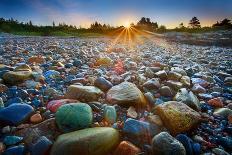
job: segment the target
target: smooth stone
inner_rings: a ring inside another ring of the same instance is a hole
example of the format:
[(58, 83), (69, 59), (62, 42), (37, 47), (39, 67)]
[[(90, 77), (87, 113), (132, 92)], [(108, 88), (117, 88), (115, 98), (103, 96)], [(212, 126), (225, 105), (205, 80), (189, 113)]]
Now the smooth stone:
[(167, 97), (172, 97), (174, 93), (171, 89), (170, 87), (166, 86), (162, 86), (159, 91), (160, 95)]
[(159, 115), (164, 124), (166, 128), (168, 128), (170, 132), (174, 135), (191, 130), (192, 129), (200, 123), (200, 119), (201, 117), (199, 113), (195, 111), (191, 108), (185, 104), (180, 102), (172, 101), (168, 101), (170, 102), (165, 102), (161, 104), (156, 106), (155, 109), (154, 108), (156, 114)]
[(169, 71), (168, 74), (168, 80), (170, 80), (179, 81), (182, 76), (182, 75), (178, 73), (173, 71)]
[(146, 101), (147, 99), (148, 104), (152, 106), (155, 106), (156, 104), (156, 100), (152, 93), (151, 92), (147, 92), (144, 94)]
[(23, 139), (23, 137), (15, 136), (6, 136), (3, 141), (5, 145), (14, 145), (22, 141)]
[(44, 73), (44, 77), (47, 79), (55, 79), (60, 77), (60, 73), (57, 71), (53, 70), (49, 70)]
[(216, 108), (222, 108), (224, 106), (223, 103), (222, 99), (218, 97), (219, 98), (214, 98), (209, 100), (207, 103), (212, 106)]
[(65, 155), (63, 154), (72, 155), (76, 154), (85, 155), (106, 155), (113, 151), (117, 146), (119, 143), (119, 132), (115, 129), (107, 127), (97, 127), (93, 128), (90, 128), (76, 131), (69, 133), (64, 134), (59, 136), (52, 147), (51, 153), (49, 154), (54, 155)]
[(184, 69), (177, 67), (173, 67), (172, 66), (171, 71), (181, 74), (182, 76), (186, 76), (187, 74)]
[(183, 102), (184, 103), (193, 109), (197, 111), (200, 110), (200, 103), (198, 99), (191, 91), (189, 93), (186, 88), (181, 88), (177, 93), (174, 98), (174, 100), (175, 100), (179, 102)]
[(17, 66), (14, 70), (15, 71), (32, 71), (32, 70), (30, 66), (26, 64), (22, 64), (24, 65)]
[(123, 129), (123, 133), (125, 133), (126, 137), (128, 137), (132, 143), (137, 144), (137, 145), (142, 144), (144, 143), (149, 144), (152, 136), (152, 133), (151, 128), (152, 130), (150, 123), (142, 121), (140, 121), (130, 118), (129, 118), (125, 121)]
[(193, 92), (198, 94), (201, 93), (206, 93), (206, 89), (200, 85), (199, 84), (195, 84), (194, 86), (193, 84), (192, 90)]
[(205, 88), (209, 85), (209, 83), (203, 79), (199, 78), (191, 78), (192, 83), (193, 85), (198, 84)]
[(110, 66), (113, 62), (113, 60), (108, 57), (101, 57), (103, 58), (98, 58), (96, 61), (96, 65), (99, 66)]
[(104, 120), (111, 124), (115, 123), (117, 119), (117, 115), (116, 110), (114, 106), (106, 106), (104, 109)]
[(168, 133), (166, 132), (162, 132), (157, 135), (153, 137), (152, 142), (153, 155), (182, 155), (186, 155), (186, 152), (184, 146), (177, 140)]
[(58, 110), (58, 108), (62, 106), (63, 105), (70, 103), (77, 103), (78, 101), (77, 100), (69, 99), (61, 99), (59, 100), (55, 100), (49, 101), (47, 105), (47, 109), (54, 113)]
[(152, 78), (154, 79), (151, 79), (144, 83), (143, 86), (145, 89), (146, 90), (151, 91), (155, 91), (159, 89), (161, 85), (160, 84), (159, 80), (156, 78)]
[(127, 111), (127, 115), (128, 117), (136, 119), (138, 116), (138, 112), (137, 114), (136, 109), (132, 106), (131, 105)]
[(114, 152), (113, 155), (137, 155), (141, 152), (140, 148), (139, 148), (130, 142), (128, 141), (122, 141), (118, 146)]
[(4, 108), (5, 106), (2, 98), (0, 96), (0, 109)]
[(7, 148), (3, 154), (4, 155), (24, 155), (26, 150), (24, 146), (22, 145), (17, 145), (19, 146), (14, 146)]
[(220, 116), (226, 118), (230, 115), (232, 115), (232, 110), (228, 108), (219, 108), (215, 110), (213, 114), (214, 115)]
[(19, 97), (13, 97), (15, 98), (10, 98), (5, 104), (5, 106), (8, 106), (15, 103), (21, 103), (24, 101)]
[(2, 84), (0, 84), (0, 93), (6, 92), (8, 89), (8, 87), (6, 85)]
[(125, 106), (130, 107), (128, 106), (133, 106), (137, 108), (141, 108), (146, 106), (147, 102), (142, 92), (137, 88), (135, 84), (128, 82), (124, 82), (120, 84), (112, 87), (107, 93), (106, 100), (111, 104), (117, 104), (121, 106)]
[(41, 115), (38, 113), (33, 115), (30, 117), (30, 122), (35, 123), (39, 123), (43, 121), (41, 120), (43, 120)]
[(216, 141), (218, 145), (220, 145), (224, 147), (226, 151), (227, 151), (231, 152), (232, 150), (232, 137), (230, 136), (225, 137), (219, 136), (221, 137), (218, 137)]
[(18, 124), (22, 123), (27, 120), (34, 111), (33, 107), (29, 105), (25, 104), (15, 103), (17, 104), (13, 104), (5, 108), (1, 109), (0, 110), (0, 121), (2, 121), (2, 123), (5, 123), (9, 125), (20, 125)]
[(109, 81), (104, 78), (104, 77), (100, 77), (98, 78), (94, 81), (94, 85), (99, 88), (103, 91), (105, 92), (108, 91), (112, 86), (113, 88), (113, 84)]
[(177, 91), (183, 87), (183, 84), (181, 82), (170, 80), (168, 80), (168, 82), (167, 80), (165, 84), (171, 88), (172, 90)]
[(91, 107), (87, 104), (83, 103), (69, 103), (71, 104), (66, 104), (60, 107), (55, 114), (56, 122), (60, 130), (64, 132), (68, 132), (86, 128), (91, 126), (93, 120), (93, 116)]
[(41, 137), (37, 140), (35, 144), (33, 144), (30, 150), (31, 150), (30, 153), (31, 151), (31, 155), (44, 155), (49, 154), (49, 151), (52, 145), (52, 143), (49, 139), (44, 136)]
[(167, 75), (168, 76), (165, 70), (162, 70), (157, 72), (156, 71), (155, 75), (162, 80), (163, 80), (167, 79)]
[(32, 78), (32, 72), (30, 71), (18, 71), (16, 72), (10, 71), (8, 72), (3, 75), (3, 79), (5, 83), (8, 83), (12, 85), (16, 84), (21, 83), (24, 81)]
[(32, 64), (30, 63), (35, 63), (40, 64), (45, 63), (45, 61), (44, 57), (36, 56), (32, 56), (34, 57), (30, 57), (28, 60), (28, 63)]
[(191, 83), (190, 77), (186, 76), (182, 76), (180, 80), (180, 81), (184, 86), (189, 87), (190, 87)]
[(101, 97), (103, 93), (99, 88), (92, 86), (84, 86), (74, 85), (70, 85), (68, 88), (68, 89), (65, 95), (65, 98), (70, 99), (74, 99), (84, 102), (96, 101)]
[(187, 155), (194, 155), (194, 152), (192, 147), (193, 143), (193, 141), (187, 136), (183, 134), (178, 134), (176, 137), (177, 140), (182, 143), (185, 148), (186, 152)]
[(223, 150), (219, 148), (213, 148), (212, 151), (214, 153), (217, 155), (231, 155), (229, 153), (224, 150)]

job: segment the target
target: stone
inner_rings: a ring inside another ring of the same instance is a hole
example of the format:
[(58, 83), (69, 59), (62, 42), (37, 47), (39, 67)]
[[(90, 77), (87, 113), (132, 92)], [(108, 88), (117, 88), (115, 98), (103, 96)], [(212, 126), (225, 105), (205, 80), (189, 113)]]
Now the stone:
[(203, 79), (199, 78), (191, 78), (192, 83), (193, 85), (198, 84), (205, 88), (209, 85), (209, 83)]
[(3, 79), (5, 83), (12, 84), (12, 85), (16, 84), (21, 83), (24, 81), (32, 78), (32, 72), (30, 71), (16, 71), (18, 72), (8, 71), (10, 72), (6, 72), (3, 76)]
[(173, 67), (172, 66), (171, 71), (181, 74), (182, 76), (186, 76), (187, 74), (184, 69), (177, 67)]
[(117, 115), (116, 110), (114, 106), (106, 106), (104, 109), (104, 120), (111, 124), (115, 123), (117, 119)]
[(232, 115), (232, 110), (228, 108), (219, 108), (215, 110), (213, 114), (219, 116), (226, 118), (230, 115)]
[(41, 137), (37, 140), (35, 144), (32, 145), (30, 151), (31, 149), (30, 153), (31, 151), (31, 155), (44, 155), (49, 154), (49, 151), (52, 145), (52, 142), (44, 136)]
[(129, 138), (129, 140), (135, 144), (139, 145), (144, 143), (149, 144), (151, 140), (152, 133), (151, 128), (152, 130), (150, 123), (142, 121), (140, 121), (130, 118), (129, 118), (125, 121), (123, 129), (123, 133), (125, 133), (127, 138)]
[(15, 68), (14, 71), (32, 71), (31, 67), (29, 65), (25, 64), (21, 65)]
[(180, 81), (184, 86), (189, 87), (190, 87), (191, 83), (191, 81), (189, 77), (187, 76), (182, 76), (180, 80)]
[(3, 153), (5, 150), (5, 146), (1, 141), (0, 144), (0, 154), (4, 154)]
[(163, 80), (167, 79), (167, 74), (165, 70), (163, 70), (156, 72), (155, 75), (162, 80)]
[(182, 143), (185, 148), (186, 152), (187, 155), (194, 155), (194, 151), (192, 147), (193, 143), (193, 141), (187, 136), (183, 134), (178, 134), (176, 137), (177, 140)]
[(49, 70), (47, 71), (43, 74), (46, 79), (56, 79), (60, 77), (60, 73), (57, 71), (53, 70)]
[(47, 105), (47, 109), (54, 113), (57, 111), (60, 106), (70, 103), (77, 103), (78, 101), (77, 100), (69, 99), (61, 99), (59, 100), (55, 100), (49, 101)]
[(153, 91), (158, 90), (160, 87), (160, 83), (158, 79), (156, 78), (152, 78), (154, 79), (151, 79), (144, 83), (143, 86), (146, 90)]
[(70, 99), (75, 99), (80, 101), (83, 102), (97, 101), (103, 94), (103, 93), (99, 88), (92, 86), (84, 86), (74, 85), (70, 85), (68, 88), (68, 89), (65, 95), (65, 98)]
[(65, 155), (63, 154), (72, 155), (76, 154), (85, 155), (106, 155), (113, 151), (117, 146), (119, 143), (119, 132), (115, 129), (107, 127), (97, 127), (93, 128), (90, 128), (76, 131), (69, 133), (63, 134), (59, 136), (52, 147), (51, 153), (49, 154), (54, 155)]
[(155, 109), (154, 108), (156, 114), (159, 115), (164, 124), (166, 128), (168, 128), (170, 132), (174, 135), (191, 130), (192, 129), (200, 123), (200, 121), (201, 117), (199, 113), (195, 111), (191, 108), (186, 105), (186, 104), (179, 102), (173, 101), (169, 101), (156, 106)]
[(138, 116), (138, 115), (135, 108), (132, 106), (131, 105), (127, 111), (127, 115), (128, 117), (136, 119)]
[(124, 82), (120, 84), (112, 87), (107, 93), (106, 100), (111, 104), (117, 104), (121, 106), (125, 106), (130, 107), (128, 106), (133, 106), (137, 108), (145, 107), (147, 103), (147, 102), (142, 92), (137, 88), (135, 84), (128, 82)]
[(0, 120), (2, 124), (13, 125), (20, 125), (18, 124), (22, 123), (27, 120), (34, 111), (33, 107), (29, 105), (25, 104), (16, 103), (2, 109), (0, 109)]
[(114, 152), (113, 155), (137, 155), (142, 152), (141, 151), (141, 150), (136, 146), (128, 141), (122, 141), (118, 146)]
[(12, 136), (6, 136), (3, 141), (4, 144), (7, 145), (14, 145), (20, 142), (22, 142), (23, 138), (24, 137)]
[(41, 115), (38, 113), (35, 114), (30, 117), (30, 120), (31, 122), (36, 124), (37, 123), (43, 122), (41, 121), (43, 120)]
[(192, 90), (193, 92), (198, 94), (201, 93), (206, 93), (206, 89), (200, 85), (199, 84), (195, 84), (194, 86), (193, 84)]
[(222, 99), (218, 97), (219, 98), (214, 98), (209, 100), (207, 103), (212, 106), (218, 108), (222, 108), (223, 107), (223, 103)]
[(157, 115), (150, 115), (149, 114), (148, 119), (149, 122), (158, 126), (161, 128), (163, 128), (163, 126), (164, 126), (162, 121), (160, 117)]
[(26, 150), (24, 146), (22, 145), (17, 145), (19, 146), (14, 146), (7, 148), (3, 154), (4, 155), (24, 155)]
[(153, 137), (152, 141), (152, 145), (153, 155), (171, 155), (169, 154), (176, 155), (186, 155), (186, 151), (183, 145), (177, 140), (168, 133), (166, 132), (162, 132), (157, 135)]
[(179, 102), (183, 102), (184, 103), (193, 109), (197, 111), (200, 110), (200, 103), (198, 99), (191, 91), (189, 93), (186, 88), (181, 88), (177, 93), (174, 98), (174, 100), (175, 100)]
[(8, 89), (8, 87), (6, 85), (2, 84), (0, 84), (0, 93), (6, 92)]
[(168, 73), (168, 80), (170, 80), (179, 81), (182, 76), (182, 75), (176, 72), (172, 71), (171, 71), (169, 72)]
[(226, 77), (224, 80), (225, 85), (231, 87), (232, 87), (232, 77)]
[(174, 96), (174, 92), (172, 91), (170, 87), (166, 86), (162, 86), (159, 91), (160, 95), (167, 97), (171, 97)]
[(30, 57), (28, 60), (28, 63), (35, 63), (40, 64), (45, 63), (45, 59), (43, 57), (39, 56), (32, 56), (34, 57)]
[(113, 88), (113, 84), (109, 81), (104, 78), (104, 77), (101, 77), (97, 78), (94, 82), (94, 86), (98, 87), (100, 89), (105, 92), (108, 91), (112, 86)]
[(112, 60), (108, 57), (101, 57), (103, 58), (98, 58), (96, 62), (96, 65), (99, 66), (108, 66), (112, 64), (113, 60)]
[(177, 91), (184, 86), (183, 85), (181, 82), (170, 80), (168, 80), (168, 82), (167, 80), (165, 84), (171, 88), (172, 90)]
[(93, 120), (93, 116), (91, 107), (88, 105), (84, 103), (70, 103), (62, 106), (58, 109), (55, 115), (56, 121), (57, 124), (60, 130), (64, 132), (68, 132), (86, 128), (91, 126)]

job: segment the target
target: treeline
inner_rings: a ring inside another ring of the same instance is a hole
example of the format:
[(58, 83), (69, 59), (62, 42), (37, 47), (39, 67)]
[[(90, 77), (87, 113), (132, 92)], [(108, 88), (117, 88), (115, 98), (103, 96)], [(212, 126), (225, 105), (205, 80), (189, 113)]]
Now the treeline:
[[(70, 35), (74, 36), (79, 34), (88, 33), (95, 33), (106, 34), (111, 32), (112, 31), (121, 27), (113, 27), (109, 25), (98, 23), (100, 22), (95, 22), (91, 24), (89, 28), (85, 28), (77, 27), (73, 25), (69, 25), (65, 23), (59, 23), (56, 25), (54, 21), (51, 26), (42, 26), (34, 25), (31, 21), (24, 23), (14, 19), (13, 18), (9, 19), (0, 18), (0, 32), (4, 32), (17, 34), (34, 35), (41, 35), (45, 36), (54, 35)], [(156, 32), (161, 33), (169, 31), (186, 32), (200, 32), (216, 30), (225, 29), (232, 29), (232, 25), (230, 20), (226, 18), (221, 21), (218, 21), (210, 27), (201, 27), (201, 23), (197, 17), (193, 17), (189, 22), (187, 27), (182, 23), (180, 23), (180, 25), (174, 29), (167, 29), (164, 25), (160, 25), (159, 26), (157, 22), (153, 22), (149, 19), (151, 18), (142, 17), (136, 24), (132, 23), (130, 25), (138, 29), (147, 30), (152, 32)]]

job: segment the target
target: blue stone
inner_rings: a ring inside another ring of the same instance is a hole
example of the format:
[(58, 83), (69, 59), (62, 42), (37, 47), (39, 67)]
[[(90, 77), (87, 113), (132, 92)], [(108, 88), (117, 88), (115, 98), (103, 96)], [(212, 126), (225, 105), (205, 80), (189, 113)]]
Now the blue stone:
[(49, 70), (44, 73), (44, 77), (47, 79), (54, 79), (60, 76), (60, 73), (57, 71), (53, 70)]
[(28, 90), (19, 89), (18, 92), (18, 97), (22, 98), (24, 101), (28, 96), (29, 98), (29, 95), (27, 91)]
[(112, 83), (104, 78), (105, 77), (100, 77), (96, 79), (94, 83), (95, 86), (101, 89), (101, 90), (106, 92), (107, 91), (112, 87), (113, 87)]
[(30, 153), (31, 151), (31, 155), (42, 155), (46, 154), (52, 145), (52, 142), (44, 136), (43, 136), (39, 138), (36, 143), (32, 145), (31, 149)]
[(201, 151), (201, 145), (198, 143), (194, 143), (192, 146), (194, 154), (195, 155), (199, 155)]
[(151, 136), (152, 136), (150, 123), (136, 120), (131, 118), (128, 118), (125, 122), (124, 124), (123, 131), (126, 135), (131, 141), (131, 142), (136, 144), (139, 145), (144, 144), (142, 143), (149, 144), (150, 140), (151, 140)]
[(41, 106), (42, 103), (39, 99), (35, 98), (34, 98), (31, 103), (33, 106), (37, 108), (37, 107)]
[(66, 65), (65, 63), (65, 68), (71, 68), (73, 65), (74, 64), (68, 63)]
[(14, 145), (22, 141), (23, 139), (23, 137), (13, 136), (6, 136), (3, 141), (4, 144), (7, 145)]
[(183, 134), (180, 134), (176, 136), (176, 139), (182, 143), (185, 148), (186, 152), (187, 155), (195, 155), (193, 154), (192, 143), (193, 143), (191, 139), (187, 136)]
[(217, 144), (223, 146), (226, 150), (231, 151), (232, 151), (232, 137), (218, 137), (217, 140)]
[(16, 103), (2, 109), (0, 109), (0, 119), (1, 123), (4, 123), (8, 125), (17, 125), (26, 120), (34, 111), (33, 107), (29, 105), (25, 104)]
[(78, 59), (75, 59), (73, 63), (73, 66), (78, 67), (80, 67), (82, 65), (82, 61)]
[(25, 147), (22, 145), (18, 145), (20, 146), (15, 146), (7, 148), (3, 154), (4, 155), (24, 155), (25, 153)]

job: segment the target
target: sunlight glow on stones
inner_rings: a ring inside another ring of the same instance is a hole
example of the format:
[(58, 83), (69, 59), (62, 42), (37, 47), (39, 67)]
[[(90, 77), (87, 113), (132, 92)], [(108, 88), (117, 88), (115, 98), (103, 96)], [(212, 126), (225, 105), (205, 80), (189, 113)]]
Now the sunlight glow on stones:
[(125, 22), (123, 26), (126, 28), (130, 28), (131, 26), (132, 25), (128, 22)]

